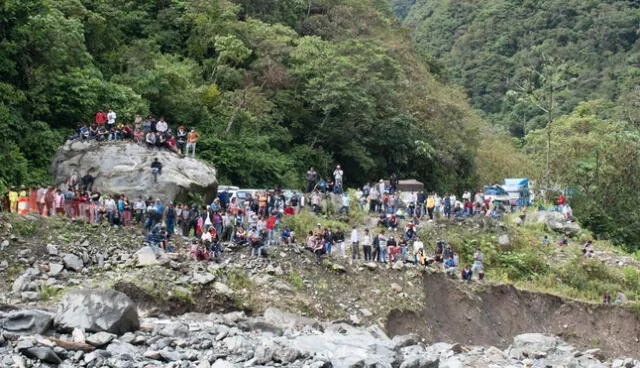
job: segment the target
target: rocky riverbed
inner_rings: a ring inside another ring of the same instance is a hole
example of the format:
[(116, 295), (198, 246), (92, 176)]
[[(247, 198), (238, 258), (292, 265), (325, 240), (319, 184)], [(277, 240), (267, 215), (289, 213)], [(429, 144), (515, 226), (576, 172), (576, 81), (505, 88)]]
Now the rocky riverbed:
[(469, 346), (445, 343), (425, 344), (417, 334), (390, 337), (377, 325), (358, 327), (344, 321), (322, 322), (269, 307), (262, 316), (248, 316), (241, 312), (204, 314), (190, 313), (174, 317), (144, 317), (139, 320), (130, 300), (123, 294), (114, 291), (92, 290), (77, 290), (65, 295), (56, 313), (42, 310), (16, 310), (0, 312), (0, 363), (4, 367), (110, 367), (114, 368), (163, 367), (231, 368), (236, 367), (397, 367), (402, 368), (473, 367), (604, 367), (626, 368), (640, 367), (640, 362), (627, 357), (605, 362), (599, 349), (579, 350), (554, 336), (534, 333), (515, 336), (511, 345), (503, 350), (490, 346)]

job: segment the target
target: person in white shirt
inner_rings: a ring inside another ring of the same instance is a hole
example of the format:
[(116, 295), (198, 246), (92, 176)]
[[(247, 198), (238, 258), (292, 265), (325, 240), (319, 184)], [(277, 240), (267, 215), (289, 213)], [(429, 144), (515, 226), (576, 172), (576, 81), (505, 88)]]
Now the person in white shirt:
[(372, 259), (371, 255), (372, 245), (372, 239), (368, 229), (365, 229), (365, 230), (362, 242), (363, 246), (364, 256), (364, 260), (367, 261), (371, 261)]
[(116, 122), (116, 113), (111, 109), (108, 110), (107, 119), (107, 124), (111, 127), (113, 127)]
[(156, 128), (157, 132), (162, 133), (166, 133), (166, 132), (168, 129), (168, 124), (165, 122), (163, 117), (161, 117), (159, 121), (156, 124)]
[(420, 237), (417, 236), (413, 244), (414, 262), (416, 265), (420, 262), (419, 261), (418, 257), (424, 252), (424, 244), (421, 240)]
[(340, 166), (341, 165), (337, 165), (336, 168), (333, 173), (334, 179), (334, 192), (338, 194), (342, 194), (343, 182), (343, 171)]
[(352, 260), (356, 260), (360, 258), (359, 245), (359, 233), (355, 226), (353, 226), (352, 229), (350, 237), (352, 249)]

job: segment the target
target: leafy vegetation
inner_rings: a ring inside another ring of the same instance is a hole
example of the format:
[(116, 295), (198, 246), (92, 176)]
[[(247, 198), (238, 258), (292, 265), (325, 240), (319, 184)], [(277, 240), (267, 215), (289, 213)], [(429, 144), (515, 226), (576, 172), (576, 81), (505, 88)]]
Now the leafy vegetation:
[[(599, 1), (559, 0), (529, 1), (504, 0), (490, 1), (461, 1), (391, 0), (395, 11), (412, 30), (418, 52), (440, 60), (439, 79), (449, 79), (465, 87), (473, 106), (494, 123), (496, 130), (510, 133), (515, 139), (512, 143), (521, 149), (518, 161), (527, 163), (525, 173), (541, 187), (558, 191), (568, 187), (573, 193), (572, 206), (577, 217), (600, 238), (606, 238), (632, 252), (640, 248), (640, 211), (634, 207), (638, 197), (638, 127), (640, 123), (640, 31), (640, 7), (637, 2), (618, 0)], [(501, 146), (488, 147), (482, 158), (505, 155)]]
[[(485, 255), (485, 268), (486, 276), (489, 280), (509, 283), (528, 290), (540, 291), (577, 299), (594, 302), (601, 302), (604, 294), (609, 293), (614, 300), (616, 292), (622, 291), (630, 301), (640, 301), (640, 274), (634, 266), (618, 267), (607, 264), (597, 257), (593, 258), (585, 258), (581, 250), (580, 242), (590, 238), (589, 234), (573, 241), (567, 247), (558, 248), (553, 234), (549, 234), (545, 229), (532, 224), (516, 227), (509, 224), (512, 219), (508, 216), (504, 219), (507, 226), (503, 231), (510, 237), (509, 245), (498, 245), (496, 233), (490, 232), (481, 232), (472, 228), (458, 227), (426, 230), (421, 234), (430, 247), (438, 239), (445, 239), (452, 244), (454, 249), (459, 255), (461, 264), (472, 264), (474, 250), (479, 247)], [(613, 252), (614, 247), (607, 241), (594, 242), (600, 251)], [(543, 246), (540, 241), (545, 234), (551, 237), (551, 245)]]
[(326, 0), (302, 1), (213, 0), (187, 0), (173, 1), (37, 0), (27, 3), (11, 0), (5, 3), (0, 24), (2, 47), (0, 58), (0, 153), (9, 159), (0, 170), (1, 184), (30, 184), (48, 179), (48, 159), (78, 122), (92, 122), (96, 111), (113, 107), (121, 121), (131, 121), (136, 113), (164, 116), (171, 125), (182, 124), (199, 129), (204, 135), (199, 144), (200, 157), (218, 166), (221, 181), (244, 186), (300, 186), (304, 172), (311, 166), (326, 174), (337, 161), (343, 166), (349, 185), (387, 176), (393, 171), (425, 181), (429, 188), (445, 190), (460, 189), (477, 183), (479, 170), (476, 155), (485, 133), (492, 137), (491, 129), (468, 107), (464, 93), (438, 82), (429, 72), (429, 64), (413, 51), (407, 35), (394, 24), (391, 8), (384, 1)]
[(638, 25), (640, 21), (640, 8), (637, 2), (621, 0), (593, 1), (572, 0), (566, 1), (551, 0), (535, 1), (507, 0), (486, 1), (414, 0), (392, 0), (395, 10), (414, 31), (413, 36), (420, 51), (441, 59), (451, 79), (464, 86), (470, 96), (473, 106), (482, 110), (494, 121), (517, 136), (522, 137), (530, 130), (545, 127), (549, 119), (547, 109), (551, 110), (552, 118), (569, 113), (584, 100), (603, 99), (617, 102), (618, 113), (631, 123), (637, 123), (640, 116), (640, 91)]

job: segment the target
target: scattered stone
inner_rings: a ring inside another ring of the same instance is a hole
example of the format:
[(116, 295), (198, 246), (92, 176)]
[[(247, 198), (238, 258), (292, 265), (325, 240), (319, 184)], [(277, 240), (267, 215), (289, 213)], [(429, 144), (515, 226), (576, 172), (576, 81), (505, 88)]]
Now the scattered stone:
[(14, 311), (9, 313), (4, 321), (0, 326), (3, 329), (17, 335), (25, 335), (44, 334), (51, 328), (53, 320), (53, 315), (47, 312), (38, 310), (22, 310), (18, 311)]
[(64, 255), (63, 260), (65, 268), (72, 271), (77, 272), (81, 271), (83, 269), (84, 265), (82, 259), (74, 254), (69, 254), (69, 253)]
[(215, 280), (215, 276), (209, 273), (194, 273), (192, 280), (193, 283), (200, 285), (205, 285), (210, 283), (214, 281)]
[(38, 359), (44, 362), (51, 363), (56, 365), (62, 363), (62, 359), (49, 347), (32, 347), (26, 349), (22, 351), (22, 355), (23, 354), (29, 358)]
[(498, 237), (498, 244), (502, 246), (506, 246), (510, 244), (510, 240), (508, 235), (504, 234)]
[(221, 294), (225, 296), (230, 297), (233, 295), (233, 290), (227, 286), (227, 285), (220, 282), (215, 282), (214, 285), (214, 289), (216, 293)]
[(31, 271), (27, 270), (17, 278), (16, 279), (12, 285), (12, 292), (14, 293), (18, 293), (27, 289), (31, 280)]
[(53, 256), (58, 255), (58, 251), (55, 245), (51, 244), (47, 244), (47, 246), (46, 246), (48, 254)]
[(370, 270), (374, 270), (378, 268), (378, 265), (374, 262), (367, 262), (362, 265)]
[(86, 338), (86, 342), (94, 346), (99, 347), (103, 347), (107, 345), (117, 337), (115, 334), (110, 333), (102, 331), (90, 335)]
[(74, 328), (72, 332), (72, 341), (76, 343), (83, 344), (86, 342), (86, 338), (83, 330), (79, 328)]
[(62, 264), (58, 263), (50, 263), (49, 266), (49, 270), (48, 274), (51, 276), (55, 276), (54, 277), (58, 275), (63, 271), (64, 267)]
[(135, 256), (137, 260), (137, 266), (140, 267), (148, 266), (159, 265), (160, 263), (158, 259), (158, 252), (150, 246), (146, 246), (135, 252)]
[(402, 287), (396, 283), (391, 283), (390, 286), (391, 289), (396, 292), (400, 292), (402, 291)]
[(404, 347), (415, 345), (419, 343), (421, 339), (419, 335), (415, 334), (409, 334), (407, 335), (402, 335), (396, 336), (391, 340), (394, 344), (394, 350), (398, 350)]
[(64, 295), (61, 301), (55, 317), (55, 322), (57, 326), (64, 330), (79, 328), (92, 332), (106, 331), (117, 334), (122, 334), (128, 331), (134, 331), (140, 327), (136, 305), (124, 294), (113, 290), (89, 289), (76, 289)]

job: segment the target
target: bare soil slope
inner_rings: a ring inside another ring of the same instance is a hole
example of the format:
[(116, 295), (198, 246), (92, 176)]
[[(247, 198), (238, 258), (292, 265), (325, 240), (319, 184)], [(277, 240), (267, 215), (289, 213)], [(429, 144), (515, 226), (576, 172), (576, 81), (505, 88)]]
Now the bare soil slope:
[(551, 333), (560, 336), (567, 341), (581, 348), (601, 348), (606, 357), (618, 354), (640, 357), (640, 321), (634, 312), (617, 306), (592, 304), (565, 299), (553, 295), (520, 290), (510, 285), (465, 285), (449, 279), (443, 274), (424, 274), (424, 289), (426, 294), (424, 310), (419, 313), (395, 310), (390, 313), (386, 322), (387, 331), (393, 335), (417, 333), (429, 341), (447, 341), (483, 345), (494, 345), (501, 348), (507, 347), (515, 335), (527, 332)]

